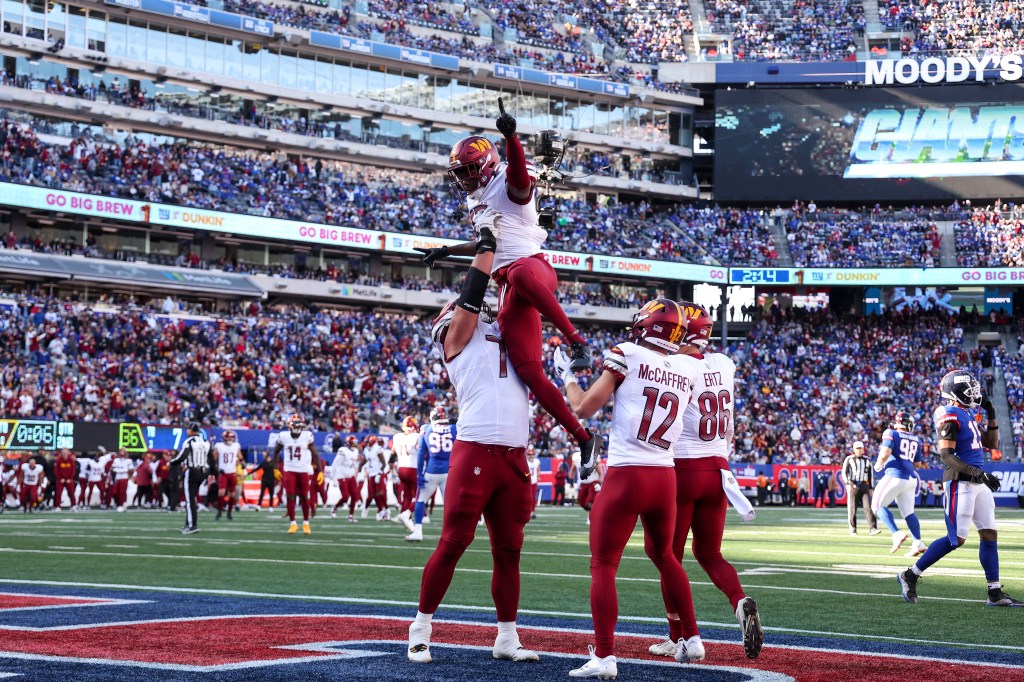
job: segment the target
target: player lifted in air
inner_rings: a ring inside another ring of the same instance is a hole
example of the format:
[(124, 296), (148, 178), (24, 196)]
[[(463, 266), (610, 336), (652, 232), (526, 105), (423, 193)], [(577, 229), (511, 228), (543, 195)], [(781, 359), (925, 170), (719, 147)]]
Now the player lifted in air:
[(493, 555), (492, 595), (496, 607), (498, 632), (492, 651), (493, 658), (516, 661), (538, 661), (537, 654), (521, 646), (516, 626), (520, 592), (520, 559), (525, 527), (530, 517), (530, 485), (525, 450), (529, 434), (529, 406), (526, 387), (506, 361), (498, 326), (486, 313), (484, 290), (493, 255), (494, 239), (487, 227), (481, 230), (478, 252), (470, 270), (479, 274), (464, 281), (460, 298), (446, 305), (433, 324), (432, 338), (442, 354), (458, 399), (459, 417), (450, 461), (441, 538), (424, 569), (418, 612), (409, 629), (408, 660), (419, 663), (431, 662), (432, 617), (450, 585), (458, 561), (474, 539), (478, 517), (485, 516)]
[(411, 532), (414, 528), (412, 519), (416, 496), (417, 483), (416, 455), (419, 438), (419, 426), (415, 418), (407, 415), (402, 422), (402, 433), (394, 435), (392, 439), (393, 463), (397, 469), (398, 483), (396, 487), (396, 497), (400, 510), (399, 519)]
[[(1000, 487), (999, 478), (984, 470), (984, 448), (998, 446), (998, 423), (993, 403), (981, 394), (980, 383), (966, 370), (953, 370), (944, 376), (940, 384), (941, 395), (948, 403), (936, 409), (933, 416), (938, 434), (938, 449), (945, 468), (943, 478), (946, 484), (943, 499), (948, 534), (932, 542), (915, 564), (897, 575), (903, 597), (908, 602), (917, 603), (916, 583), (925, 570), (966, 542), (972, 521), (980, 538), (979, 558), (987, 580), (989, 606), (1022, 607), (1024, 603), (1005, 594), (999, 581), (999, 570), (994, 494)], [(987, 425), (981, 430), (979, 406), (987, 415)]]
[[(540, 251), (548, 233), (540, 226), (535, 194), (535, 181), (516, 132), (516, 119), (506, 112), (499, 97), (500, 114), (495, 125), (505, 139), (507, 163), (503, 164), (493, 143), (483, 136), (470, 136), (456, 143), (449, 156), (448, 176), (454, 190), (466, 198), (474, 229), (488, 228), (494, 235), (497, 245), (490, 274), (498, 286), (498, 322), (512, 367), (548, 413), (552, 415), (580, 445), (582, 461), (590, 465), (600, 454), (602, 439), (585, 428), (566, 405), (560, 391), (545, 375), (542, 362), (542, 315), (564, 335), (570, 344), (571, 368), (575, 371), (591, 371), (593, 362), (591, 348), (575, 328), (560, 306), (555, 295), (558, 283), (556, 273)], [(478, 242), (469, 242), (452, 247), (424, 250), (424, 262), (432, 267), (435, 262), (450, 255), (474, 255)], [(475, 278), (472, 286), (485, 289), (488, 281), (487, 274), (471, 268), (467, 276)]]
[[(617, 676), (617, 662), (614, 654), (614, 632), (618, 614), (616, 574), (623, 553), (639, 517), (643, 522), (646, 552), (661, 574), (667, 602), (683, 622), (696, 624), (690, 587), (685, 570), (673, 553), (673, 540), (676, 529), (676, 475), (673, 465), (673, 447), (683, 431), (683, 412), (689, 404), (702, 367), (695, 358), (677, 354), (687, 326), (682, 308), (670, 299), (654, 299), (643, 306), (633, 317), (629, 342), (617, 344), (606, 356), (601, 376), (585, 392), (579, 387), (562, 348), (555, 352), (555, 366), (562, 378), (571, 406), (580, 418), (591, 418), (615, 395), (605, 482), (591, 513), (590, 537), (592, 578), (590, 595), (595, 638), (587, 663), (569, 672), (570, 677), (612, 679)], [(680, 662), (704, 659), (705, 651), (697, 633), (680, 642), (674, 657)], [(580, 468), (580, 479), (589, 478), (591, 468), (584, 463)]]
[(914, 464), (921, 450), (921, 438), (914, 434), (914, 418), (908, 411), (900, 410), (890, 424), (890, 428), (885, 430), (874, 469), (883, 475), (876, 485), (872, 500), (872, 508), (877, 517), (881, 519), (892, 534), (892, 545), (890, 553), (896, 553), (908, 537), (907, 532), (898, 529), (888, 505), (895, 501), (914, 541), (906, 557), (915, 557), (925, 552), (926, 546), (921, 537), (920, 523), (915, 513), (915, 499), (919, 479), (914, 470)]
[(211, 475), (216, 475), (219, 498), (216, 520), (220, 520), (227, 507), (227, 519), (232, 521), (232, 511), (235, 504), (235, 490), (239, 482), (236, 472), (239, 461), (244, 459), (234, 431), (227, 430), (222, 433), (222, 442), (218, 442), (214, 446), (216, 469)]
[(443, 499), (445, 494), (449, 468), (449, 461), (457, 435), (456, 426), (450, 424), (447, 413), (443, 407), (437, 406), (430, 412), (430, 422), (421, 435), (418, 450), (418, 494), (415, 509), (413, 532), (405, 538), (406, 541), (419, 542), (423, 540), (422, 527), (427, 504), (431, 500), (439, 488)]
[[(712, 332), (713, 320), (701, 305), (690, 302), (680, 302), (684, 326), (679, 352), (700, 362), (692, 400), (683, 412), (683, 430), (673, 449), (676, 484), (676, 502), (677, 512), (672, 554), (682, 561), (688, 537), (692, 533), (692, 554), (702, 568), (728, 599), (742, 630), (744, 650), (748, 658), (757, 658), (762, 647), (763, 635), (757, 606), (753, 599), (746, 596), (735, 569), (722, 555), (721, 546), (729, 501), (733, 501), (746, 521), (753, 518), (752, 508), (735, 483), (728, 462), (734, 431), (735, 364), (727, 355), (705, 352)], [(663, 593), (667, 611), (670, 636), (668, 641), (650, 646), (650, 653), (673, 657), (682, 642), (692, 649), (696, 648), (691, 639), (698, 635), (696, 621), (684, 620), (693, 616), (693, 611), (678, 615), (674, 610), (663, 581)]]
[(310, 468), (314, 462), (319, 462), (312, 432), (306, 429), (306, 421), (299, 415), (293, 415), (288, 422), (288, 430), (279, 434), (274, 457), (283, 463), (283, 486), (287, 496), (287, 510), (290, 521), (289, 534), (297, 533), (297, 525), (295, 516), (296, 496), (300, 496), (303, 515), (303, 533), (312, 534), (309, 523), (310, 503)]

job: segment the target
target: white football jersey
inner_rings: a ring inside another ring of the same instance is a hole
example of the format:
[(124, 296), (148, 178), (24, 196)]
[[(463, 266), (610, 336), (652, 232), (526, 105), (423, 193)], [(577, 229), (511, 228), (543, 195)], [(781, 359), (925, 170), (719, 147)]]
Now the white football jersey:
[(696, 359), (700, 366), (692, 400), (685, 410), (683, 417), (684, 426), (681, 438), (675, 443), (674, 458), (697, 458), (717, 456), (727, 458), (734, 429), (735, 363), (727, 356), (721, 353), (712, 353)]
[(98, 482), (101, 480), (104, 473), (104, 465), (98, 460), (90, 460), (88, 467), (87, 480), (90, 482)]
[(364, 448), (363, 455), (366, 461), (365, 469), (368, 476), (377, 476), (383, 473), (384, 466), (381, 462), (381, 456), (385, 450), (378, 444), (369, 445)]
[(540, 462), (539, 458), (535, 458), (532, 460), (527, 459), (531, 480), (531, 484), (539, 484), (540, 468)]
[(43, 472), (43, 467), (37, 465), (33, 466), (33, 462), (24, 462), (20, 467), (22, 474), (22, 484), (28, 486), (33, 486), (38, 485)]
[(460, 353), (445, 363), (458, 400), (459, 413), (456, 440), (483, 444), (522, 448), (527, 445), (529, 430), (529, 415), (528, 392), (508, 360), (497, 322), (486, 323), (480, 318), (470, 340)]
[(477, 196), (469, 195), (467, 202), (474, 228), (478, 230), (481, 222), (490, 225), (496, 238), (497, 245), (492, 268), (493, 272), (517, 260), (539, 253), (548, 235), (540, 225), (534, 196), (523, 206), (509, 199), (506, 182), (507, 166), (503, 163), (501, 168)]
[(111, 463), (111, 473), (113, 476), (114, 480), (128, 480), (132, 467), (132, 463), (130, 459), (126, 457), (115, 457)]
[(214, 449), (220, 473), (231, 474), (235, 473), (237, 459), (240, 452), (240, 444), (236, 442), (229, 444), (223, 442), (219, 442), (214, 445)]
[(312, 464), (312, 453), (310, 449), (314, 439), (312, 432), (304, 430), (297, 437), (293, 437), (290, 431), (281, 432), (278, 437), (278, 443), (283, 446), (282, 454), (284, 463), (284, 472), (308, 473)]
[(358, 453), (351, 447), (343, 446), (338, 449), (331, 468), (331, 474), (335, 480), (351, 478), (355, 476), (358, 463)]
[(402, 468), (416, 468), (417, 464), (416, 457), (416, 450), (419, 439), (419, 434), (415, 432), (413, 433), (400, 433), (393, 436), (392, 441), (392, 448), (397, 456), (397, 467)]
[(665, 355), (631, 342), (617, 345), (605, 359), (604, 369), (613, 373), (619, 381), (615, 396), (608, 452), (607, 466), (673, 466), (673, 446), (678, 440), (683, 428), (683, 414), (691, 399), (699, 368), (696, 359), (681, 355)]
[(79, 467), (79, 478), (88, 480), (93, 466), (92, 460), (85, 458), (77, 460)]
[[(93, 468), (93, 472), (90, 476), (90, 480), (100, 481), (106, 474), (107, 470), (107, 465), (113, 458), (112, 452), (101, 456), (96, 460), (96, 464)], [(95, 479), (93, 479), (92, 475), (95, 475)]]

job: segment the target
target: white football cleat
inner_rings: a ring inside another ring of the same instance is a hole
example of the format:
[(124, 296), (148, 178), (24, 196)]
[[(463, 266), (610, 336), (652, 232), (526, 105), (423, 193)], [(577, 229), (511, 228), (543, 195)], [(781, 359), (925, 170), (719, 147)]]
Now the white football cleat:
[(117, 507), (116, 512), (122, 513), (125, 512), (125, 506), (122, 505)]
[(418, 530), (414, 530), (413, 532), (405, 537), (405, 541), (410, 542), (422, 542), (423, 538), (422, 531)]
[(617, 662), (614, 655), (603, 658), (596, 657), (594, 645), (588, 647), (590, 659), (584, 665), (569, 672), (569, 677), (582, 678), (613, 679), (617, 678)]
[(408, 658), (411, 662), (422, 663), (428, 663), (432, 662), (429, 646), (430, 638), (432, 631), (432, 626), (430, 623), (424, 624), (419, 624), (413, 620), (409, 627), (409, 635)]
[(414, 525), (412, 519), (412, 511), (407, 510), (400, 513), (397, 519), (411, 532), (415, 530)]
[(665, 657), (674, 658), (678, 644), (670, 639), (660, 643), (652, 645), (648, 649), (651, 654)]
[(337, 513), (336, 511), (332, 511), (331, 513), (331, 517), (332, 519), (336, 519), (337, 517)]
[(366, 506), (363, 506), (361, 513), (361, 518), (367, 518), (368, 516), (368, 510)]
[(892, 535), (892, 546), (890, 552), (892, 554), (896, 553), (908, 538), (908, 534), (904, 531), (899, 531)]
[(927, 549), (927, 545), (921, 540), (915, 541), (910, 549), (904, 556), (908, 558), (912, 558), (920, 555), (924, 553)]
[(517, 634), (503, 636), (499, 634), (492, 649), (492, 655), (494, 659), (505, 660), (510, 660), (516, 662), (534, 662), (539, 661), (539, 657), (537, 653), (531, 650), (525, 649), (521, 644)]
[(422, 523), (425, 524), (429, 524), (430, 522), (430, 516), (428, 515), (424, 515)]
[(693, 662), (705, 659), (705, 648), (698, 634), (686, 640), (680, 640), (674, 657), (677, 662)]

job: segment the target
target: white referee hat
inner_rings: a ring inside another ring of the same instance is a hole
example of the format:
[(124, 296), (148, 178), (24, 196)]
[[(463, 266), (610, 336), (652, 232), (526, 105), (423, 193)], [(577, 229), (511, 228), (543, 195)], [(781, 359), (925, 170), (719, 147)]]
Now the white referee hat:
[(854, 449), (860, 448), (863, 449), (864, 445), (862, 441), (858, 440), (855, 440), (852, 446), (853, 448)]

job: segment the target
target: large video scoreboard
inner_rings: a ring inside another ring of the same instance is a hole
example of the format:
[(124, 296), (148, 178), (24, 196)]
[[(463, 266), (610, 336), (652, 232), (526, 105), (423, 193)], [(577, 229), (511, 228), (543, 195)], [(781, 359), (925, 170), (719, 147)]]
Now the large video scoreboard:
[(819, 88), (718, 90), (715, 95), (715, 198), (720, 201), (790, 202), (796, 199), (824, 202), (861, 201), (866, 202), (1014, 198), (1024, 194), (1024, 84), (1001, 83), (989, 85), (932, 86), (908, 88)]

